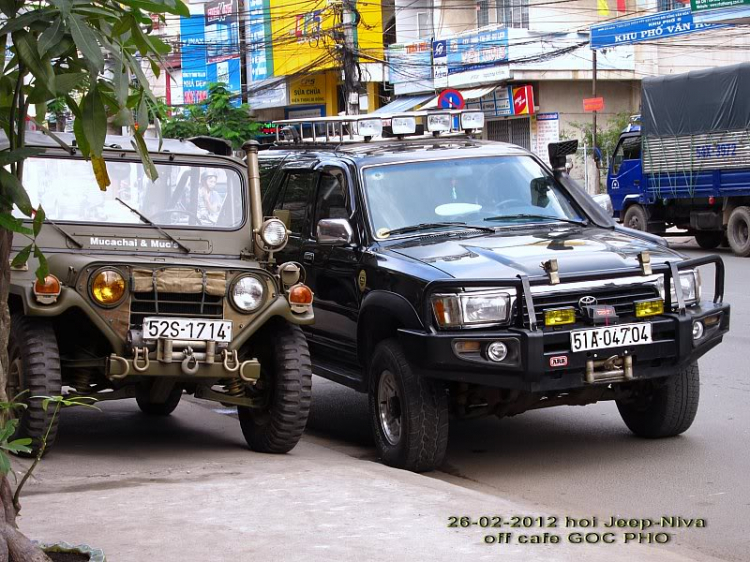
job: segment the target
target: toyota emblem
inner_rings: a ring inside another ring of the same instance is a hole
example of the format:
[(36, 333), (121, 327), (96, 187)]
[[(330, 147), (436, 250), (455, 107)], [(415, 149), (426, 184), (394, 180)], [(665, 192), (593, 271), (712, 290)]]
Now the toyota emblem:
[(586, 306), (593, 306), (597, 304), (597, 300), (595, 297), (591, 296), (585, 296), (581, 298), (580, 298), (578, 302), (580, 308), (581, 307), (582, 308)]

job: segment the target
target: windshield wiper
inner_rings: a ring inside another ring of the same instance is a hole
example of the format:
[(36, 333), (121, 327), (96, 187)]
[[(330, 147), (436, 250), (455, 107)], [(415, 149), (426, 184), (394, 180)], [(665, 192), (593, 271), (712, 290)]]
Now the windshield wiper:
[(192, 251), (176, 239), (147, 217), (118, 197), (116, 200), (135, 214), (145, 223), (151, 226), (166, 238), (170, 240), (186, 253), (188, 254)]
[(390, 230), (385, 229), (377, 233), (381, 236), (388, 236), (394, 234), (402, 234), (444, 227), (453, 227), (458, 226), (464, 228), (469, 228), (479, 230), (486, 232), (495, 232), (494, 228), (472, 225), (470, 225), (464, 222), (454, 221), (450, 221), (446, 222), (422, 223), (414, 225), (406, 226)]
[(526, 218), (531, 219), (543, 219), (550, 220), (583, 226), (588, 226), (588, 220), (579, 220), (539, 214), (515, 214), (511, 215), (499, 215), (485, 218), (484, 221), (498, 221), (505, 220), (522, 219)]
[(71, 235), (61, 227), (51, 220), (45, 217), (44, 223), (48, 223), (52, 226), (69, 241), (79, 249), (83, 249), (83, 245), (79, 242)]

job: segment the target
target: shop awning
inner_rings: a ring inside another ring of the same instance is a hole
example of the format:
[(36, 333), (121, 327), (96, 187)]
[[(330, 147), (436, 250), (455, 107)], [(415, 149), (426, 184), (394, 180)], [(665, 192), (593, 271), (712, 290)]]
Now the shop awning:
[[(498, 86), (496, 85), (470, 89), (459, 89), (465, 102), (481, 98), (493, 91)], [(424, 105), (421, 109), (433, 109), (437, 108), (438, 96), (435, 96), (431, 101)]]
[(426, 94), (400, 97), (388, 104), (374, 111), (373, 114), (385, 114), (398, 113), (408, 111), (434, 97), (433, 93)]

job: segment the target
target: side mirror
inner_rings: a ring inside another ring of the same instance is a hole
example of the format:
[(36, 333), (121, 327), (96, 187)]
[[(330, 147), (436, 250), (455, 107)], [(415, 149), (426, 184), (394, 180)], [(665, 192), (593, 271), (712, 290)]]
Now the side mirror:
[(612, 217), (614, 214), (613, 205), (610, 196), (607, 194), (598, 194), (592, 196), (595, 202), (606, 212), (608, 216)]
[(317, 225), (317, 240), (319, 244), (333, 246), (345, 246), (351, 243), (353, 236), (353, 231), (348, 219), (334, 218), (332, 219), (321, 219)]

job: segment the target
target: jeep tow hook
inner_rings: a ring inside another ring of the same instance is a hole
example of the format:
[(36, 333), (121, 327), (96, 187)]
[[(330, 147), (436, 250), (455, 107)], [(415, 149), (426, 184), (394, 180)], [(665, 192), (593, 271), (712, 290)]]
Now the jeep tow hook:
[[(134, 357), (132, 361), (132, 368), (138, 372), (144, 372), (149, 369), (150, 363), (149, 356), (149, 352), (148, 348), (144, 347), (142, 348), (134, 347), (133, 350)], [(142, 360), (142, 365), (139, 365), (139, 359)]]
[(181, 364), (181, 368), (184, 373), (188, 375), (194, 375), (198, 371), (199, 367), (199, 363), (191, 347), (187, 347), (184, 352), (185, 356)]

